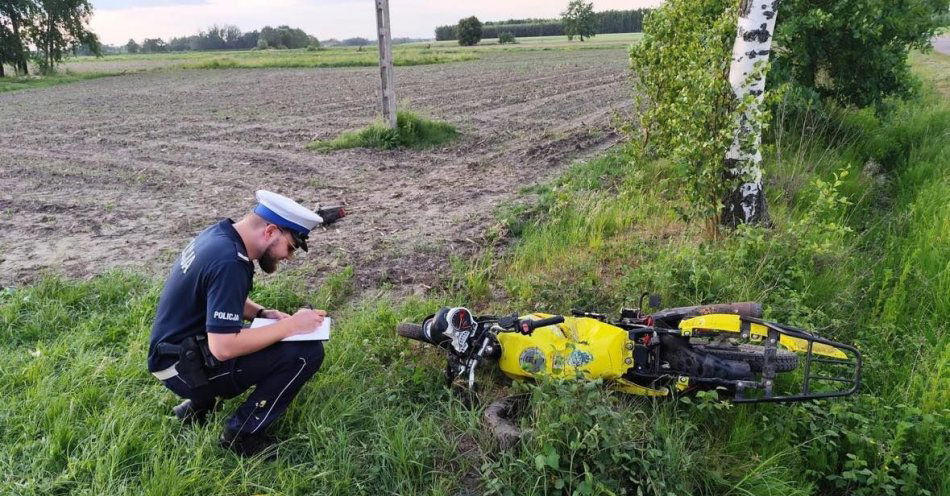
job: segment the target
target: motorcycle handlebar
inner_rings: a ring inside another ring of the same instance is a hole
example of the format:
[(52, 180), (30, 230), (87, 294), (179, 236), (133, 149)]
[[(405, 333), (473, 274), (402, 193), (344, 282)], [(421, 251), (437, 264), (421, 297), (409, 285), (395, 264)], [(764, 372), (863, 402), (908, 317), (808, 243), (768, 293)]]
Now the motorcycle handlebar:
[(560, 315), (556, 315), (548, 318), (537, 320), (522, 320), (519, 324), (519, 330), (524, 334), (529, 334), (538, 328), (558, 324), (564, 322), (564, 317)]

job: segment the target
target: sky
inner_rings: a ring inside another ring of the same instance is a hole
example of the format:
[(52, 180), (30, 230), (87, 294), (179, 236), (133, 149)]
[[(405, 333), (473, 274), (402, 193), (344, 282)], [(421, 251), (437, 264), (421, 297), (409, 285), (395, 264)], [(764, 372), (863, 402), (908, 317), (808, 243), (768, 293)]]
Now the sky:
[[(252, 31), (267, 25), (287, 25), (300, 28), (319, 39), (357, 37), (375, 38), (375, 0), (91, 0), (94, 10), (90, 28), (107, 44), (123, 45), (132, 37), (140, 42), (145, 38), (168, 38), (195, 34), (213, 24), (234, 24), (244, 31)], [(482, 22), (515, 18), (554, 18), (565, 8), (569, 0), (492, 0), (456, 1), (390, 0), (392, 37), (433, 38), (436, 25), (455, 24), (460, 18), (476, 15)], [(614, 9), (618, 10), (657, 6), (664, 0), (593, 0), (595, 11)]]

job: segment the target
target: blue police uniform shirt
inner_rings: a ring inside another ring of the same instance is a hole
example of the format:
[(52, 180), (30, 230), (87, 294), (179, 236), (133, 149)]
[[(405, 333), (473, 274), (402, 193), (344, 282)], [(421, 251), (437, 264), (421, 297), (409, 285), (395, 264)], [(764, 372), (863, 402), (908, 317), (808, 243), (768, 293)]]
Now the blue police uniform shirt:
[(234, 227), (232, 219), (225, 219), (203, 231), (189, 243), (175, 261), (167, 278), (159, 301), (151, 334), (148, 361), (148, 369), (153, 372), (169, 367), (179, 359), (174, 356), (158, 356), (155, 352), (156, 345), (161, 342), (176, 344), (189, 337), (207, 332), (214, 333), (236, 333), (242, 329), (244, 305), (252, 287), (254, 268), (247, 254), (246, 247)]

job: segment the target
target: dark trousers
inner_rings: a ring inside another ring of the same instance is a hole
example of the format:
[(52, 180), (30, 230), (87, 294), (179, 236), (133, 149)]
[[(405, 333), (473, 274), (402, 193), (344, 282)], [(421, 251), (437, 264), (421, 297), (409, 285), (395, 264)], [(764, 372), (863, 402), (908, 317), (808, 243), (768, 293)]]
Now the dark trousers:
[(250, 433), (262, 432), (285, 412), (290, 403), (302, 387), (320, 368), (324, 355), (322, 341), (297, 341), (293, 342), (279, 342), (260, 351), (224, 362), (218, 367), (208, 370), (209, 384), (194, 389), (178, 376), (165, 380), (164, 385), (178, 395), (191, 400), (195, 408), (211, 408), (217, 398), (229, 399), (241, 394), (253, 386), (254, 390), (225, 424), (229, 430)]

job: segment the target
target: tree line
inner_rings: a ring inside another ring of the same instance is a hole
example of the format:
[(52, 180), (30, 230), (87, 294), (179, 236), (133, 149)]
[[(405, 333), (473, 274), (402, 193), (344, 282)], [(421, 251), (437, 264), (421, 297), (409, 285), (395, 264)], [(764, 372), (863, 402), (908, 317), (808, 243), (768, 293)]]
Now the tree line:
[[(516, 37), (557, 36), (566, 35), (565, 24), (562, 19), (511, 19), (509, 20), (482, 23), (482, 38), (497, 38), (502, 33), (509, 33)], [(598, 34), (617, 33), (642, 32), (643, 26), (643, 18), (652, 9), (635, 9), (631, 10), (610, 10), (594, 13), (594, 32)], [(436, 41), (458, 40), (457, 25), (448, 25), (435, 28)]]
[(88, 0), (1, 0), (0, 5), (0, 77), (5, 76), (4, 65), (12, 66), (15, 73), (25, 75), (29, 73), (29, 61), (37, 64), (42, 72), (49, 72), (71, 51), (81, 46), (86, 46), (94, 53), (99, 53), (100, 44), (96, 35), (87, 28), (94, 8)]
[[(243, 32), (235, 25), (213, 25), (208, 28), (190, 36), (172, 38), (167, 42), (159, 38), (146, 38), (140, 43), (131, 38), (123, 47), (127, 53), (151, 53), (220, 50), (281, 49), (316, 48), (338, 46), (354, 46), (359, 47), (373, 45), (376, 41), (361, 37), (354, 37), (341, 40), (333, 38), (322, 41), (298, 28), (292, 28), (286, 25), (275, 27), (266, 26), (260, 30)], [(418, 38), (393, 38), (392, 42), (395, 44), (426, 41)]]
[(155, 53), (175, 51), (238, 50), (257, 49), (295, 49), (321, 46), (319, 40), (300, 29), (283, 25), (276, 27), (266, 26), (258, 31), (243, 32), (235, 25), (213, 25), (208, 28), (190, 36), (172, 38), (167, 42), (159, 38), (146, 38), (140, 44), (131, 38), (125, 46), (127, 53)]

